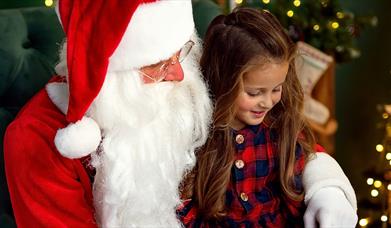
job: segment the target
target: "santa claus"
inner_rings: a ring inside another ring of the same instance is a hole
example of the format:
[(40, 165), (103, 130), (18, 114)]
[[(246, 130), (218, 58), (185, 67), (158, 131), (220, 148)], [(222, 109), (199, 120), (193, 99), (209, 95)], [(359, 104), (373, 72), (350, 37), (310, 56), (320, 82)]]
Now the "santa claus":
[[(4, 144), (7, 176), (15, 217), (19, 227), (41, 226), (48, 227), (175, 227), (181, 227), (174, 210), (181, 202), (177, 188), (182, 178), (195, 164), (194, 150), (205, 142), (212, 109), (206, 86), (200, 76), (198, 61), (200, 53), (200, 43), (195, 33), (190, 0), (117, 0), (61, 0), (58, 4), (57, 11), (67, 38), (61, 53), (61, 60), (56, 69), (58, 75), (25, 106), (7, 130)], [(330, 180), (330, 175), (309, 177), (309, 193), (330, 185), (326, 180)], [(350, 190), (350, 183), (337, 167), (331, 177), (340, 180), (342, 188)], [(327, 165), (333, 163), (327, 158), (319, 162)]]

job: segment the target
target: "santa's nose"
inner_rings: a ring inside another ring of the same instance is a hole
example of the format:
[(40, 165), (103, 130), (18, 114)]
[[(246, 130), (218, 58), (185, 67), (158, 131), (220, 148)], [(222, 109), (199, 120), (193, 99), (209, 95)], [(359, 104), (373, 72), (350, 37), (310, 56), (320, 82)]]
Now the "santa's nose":
[(173, 64), (171, 64), (168, 66), (166, 78), (165, 76), (164, 81), (178, 81), (178, 82), (183, 80), (184, 78), (184, 73), (180, 62), (177, 61)]

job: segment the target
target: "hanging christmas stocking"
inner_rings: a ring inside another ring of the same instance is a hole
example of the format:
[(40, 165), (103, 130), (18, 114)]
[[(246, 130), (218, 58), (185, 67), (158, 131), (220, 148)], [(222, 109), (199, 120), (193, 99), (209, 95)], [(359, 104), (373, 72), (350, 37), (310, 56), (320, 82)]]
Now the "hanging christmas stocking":
[(296, 68), (298, 76), (304, 91), (304, 115), (309, 119), (321, 125), (326, 124), (330, 117), (330, 112), (328, 108), (323, 104), (315, 99), (311, 97), (312, 91), (318, 81), (323, 74), (327, 69), (332, 61), (332, 58), (309, 45), (302, 42), (298, 42), (299, 55), (296, 59)]

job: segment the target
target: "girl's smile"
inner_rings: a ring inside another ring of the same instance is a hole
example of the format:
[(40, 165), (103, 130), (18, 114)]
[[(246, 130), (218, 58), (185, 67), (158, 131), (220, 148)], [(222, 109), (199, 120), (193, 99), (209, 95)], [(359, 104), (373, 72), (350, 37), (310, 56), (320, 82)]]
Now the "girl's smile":
[(255, 118), (263, 118), (267, 112), (265, 111), (250, 111), (254, 114)]

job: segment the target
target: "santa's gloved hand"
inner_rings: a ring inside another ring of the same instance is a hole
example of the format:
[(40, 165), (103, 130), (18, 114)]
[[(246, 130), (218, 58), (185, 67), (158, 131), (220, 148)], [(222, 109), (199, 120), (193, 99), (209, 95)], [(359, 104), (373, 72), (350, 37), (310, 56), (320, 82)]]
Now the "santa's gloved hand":
[(305, 228), (314, 228), (318, 227), (323, 228), (354, 228), (357, 223), (358, 218), (356, 212), (351, 205), (344, 194), (342, 190), (336, 187), (326, 187), (318, 190), (311, 198), (308, 202), (306, 211), (304, 215), (304, 220)]

